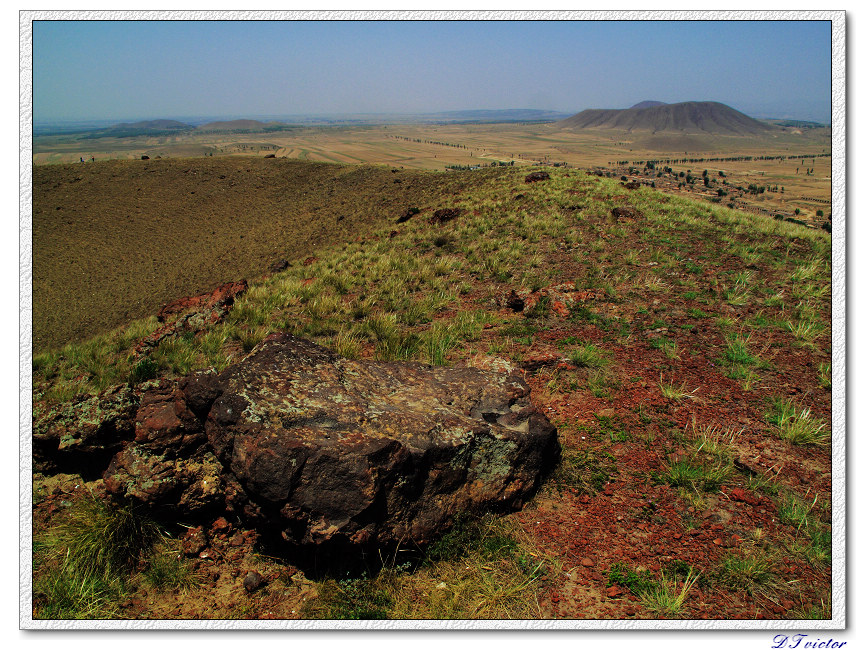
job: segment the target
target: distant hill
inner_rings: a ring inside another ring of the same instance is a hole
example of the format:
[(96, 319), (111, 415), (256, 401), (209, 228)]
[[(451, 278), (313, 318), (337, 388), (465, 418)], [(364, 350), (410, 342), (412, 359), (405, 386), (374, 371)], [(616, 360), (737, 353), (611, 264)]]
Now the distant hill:
[(638, 103), (629, 108), (633, 109), (637, 109), (648, 108), (657, 106), (668, 105), (664, 102), (652, 100), (647, 100)]
[(292, 128), (282, 123), (276, 122), (262, 122), (257, 120), (247, 119), (239, 119), (228, 121), (217, 121), (206, 123), (195, 128), (200, 131), (254, 132), (272, 131)]
[(192, 128), (191, 125), (174, 120), (164, 119), (150, 120), (131, 123), (121, 123), (114, 126), (109, 130), (138, 130), (142, 131), (153, 130), (157, 131), (176, 130), (183, 130)]
[(108, 128), (92, 130), (87, 130), (81, 139), (96, 139), (104, 137), (121, 138), (144, 136), (165, 136), (193, 130), (193, 126), (179, 121), (166, 119), (140, 121), (132, 123), (120, 123)]
[(715, 134), (720, 135), (755, 135), (774, 131), (776, 127), (754, 119), (724, 104), (716, 102), (693, 102), (664, 104), (642, 108), (618, 109), (588, 109), (557, 123), (561, 128), (574, 129), (616, 129), (630, 131), (635, 131)]

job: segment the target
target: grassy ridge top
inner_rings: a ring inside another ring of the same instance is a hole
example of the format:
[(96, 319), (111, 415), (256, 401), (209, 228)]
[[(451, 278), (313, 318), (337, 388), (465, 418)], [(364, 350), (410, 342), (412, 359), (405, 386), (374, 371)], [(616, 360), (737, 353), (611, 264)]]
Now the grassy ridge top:
[(209, 290), (221, 283), (261, 275), (277, 260), (309, 256), (330, 243), (351, 240), (370, 229), (393, 221), (409, 207), (423, 207), (434, 197), (448, 196), (464, 189), (475, 177), (414, 172), (375, 166), (342, 166), (268, 158), (211, 158), (105, 162), (34, 167), (33, 181), (33, 340), (35, 352), (85, 339), (154, 312), (167, 301)]
[[(667, 195), (645, 188), (629, 192), (619, 182), (569, 170), (551, 170), (551, 180), (526, 185), (524, 169), (500, 168), (462, 174), (392, 171), (382, 168), (245, 159), (228, 161), (159, 161), (155, 166), (113, 162), (94, 172), (105, 174), (114, 194), (100, 188), (97, 196), (127, 205), (143, 206), (140, 194), (152, 203), (137, 217), (111, 226), (106, 214), (123, 214), (116, 206), (91, 224), (83, 212), (65, 238), (62, 222), (52, 232), (43, 222), (34, 228), (37, 251), (34, 272), (34, 328), (45, 340), (60, 340), (54, 329), (86, 335), (87, 326), (104, 334), (35, 359), (49, 378), (78, 377), (74, 388), (65, 385), (60, 394), (95, 391), (128, 377), (132, 343), (155, 328), (155, 310), (170, 298), (198, 293), (222, 282), (264, 274), (275, 259), (317, 257), (310, 265), (296, 264), (270, 278), (252, 283), (225, 323), (197, 337), (166, 341), (155, 353), (161, 372), (180, 375), (206, 366), (224, 367), (273, 331), (286, 330), (338, 349), (342, 354), (446, 362), (448, 351), (496, 320), (497, 299), (514, 288), (538, 289), (571, 280), (581, 290), (603, 289), (604, 318), (621, 319), (624, 324), (645, 320), (646, 304), (683, 314), (683, 306), (719, 301), (724, 319), (771, 310), (776, 323), (802, 324), (811, 344), (819, 337), (821, 349), (828, 352), (829, 293), (810, 280), (798, 288), (787, 286), (801, 268), (820, 268), (821, 279), (828, 274), (830, 239), (824, 232)], [(460, 207), (462, 215), (443, 227), (429, 224), (426, 217), (440, 207)], [(393, 223), (408, 205), (417, 205), (422, 212), (404, 224)], [(84, 267), (64, 275), (49, 253), (74, 268), (64, 255)], [(616, 207), (632, 208), (637, 216), (618, 220), (612, 213)], [(160, 176), (173, 180), (160, 204)], [(112, 169), (126, 170), (121, 182), (110, 185)], [(76, 189), (73, 200), (83, 205), (89, 192)], [(436, 327), (436, 319), (444, 313), (454, 320)], [(70, 251), (67, 241), (78, 241), (86, 249)], [(67, 176), (79, 167), (59, 167)], [(134, 320), (129, 329), (109, 329)], [(644, 305), (634, 314), (628, 306)]]

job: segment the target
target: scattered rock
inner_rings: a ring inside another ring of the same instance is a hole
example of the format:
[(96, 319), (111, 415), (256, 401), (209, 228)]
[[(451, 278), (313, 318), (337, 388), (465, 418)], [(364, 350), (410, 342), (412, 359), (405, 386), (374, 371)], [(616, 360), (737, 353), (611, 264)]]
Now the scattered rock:
[(181, 539), (181, 547), (184, 554), (189, 557), (197, 556), (208, 546), (208, 538), (202, 526), (197, 526), (187, 530), (187, 531)]
[(461, 208), (443, 208), (435, 211), (428, 221), (431, 224), (441, 224), (452, 220), (460, 216), (463, 212)]
[(583, 558), (581, 561), (581, 565), (584, 567), (594, 567), (595, 563), (594, 562), (591, 558)]
[(619, 206), (611, 210), (611, 214), (617, 221), (635, 219), (643, 216), (641, 212), (632, 207), (624, 206)]
[(166, 304), (157, 312), (157, 320), (163, 324), (170, 317), (191, 310), (202, 312), (230, 308), (236, 298), (243, 294), (248, 288), (247, 282), (243, 280), (239, 282), (226, 283), (209, 292), (192, 297), (182, 298)]
[(525, 178), (525, 182), (530, 183), (548, 180), (550, 179), (549, 173), (544, 171), (538, 171), (528, 174)]
[(551, 348), (537, 348), (526, 351), (520, 364), (523, 369), (529, 372), (535, 372), (541, 368), (555, 366), (561, 363), (568, 363), (568, 359), (559, 352)]
[(287, 260), (281, 259), (273, 264), (270, 268), (270, 273), (277, 273), (283, 271), (288, 268), (289, 264)]
[(231, 309), (236, 298), (246, 291), (248, 283), (244, 280), (239, 282), (227, 283), (210, 292), (193, 297), (179, 299), (165, 305), (158, 311), (157, 318), (162, 323), (174, 315), (181, 314), (176, 320), (161, 327), (138, 343), (133, 350), (136, 355), (141, 355), (156, 347), (164, 339), (186, 332), (197, 332), (208, 326), (222, 321)]
[(504, 302), (507, 307), (515, 312), (522, 312), (525, 308), (525, 300), (521, 297), (512, 289), (511, 292), (505, 297)]
[(414, 207), (410, 207), (397, 219), (396, 223), (403, 223), (407, 221), (420, 212), (418, 208)]
[(599, 292), (587, 290), (578, 290), (574, 282), (567, 282), (533, 291), (526, 288), (514, 289), (496, 299), (499, 305), (510, 309), (516, 312), (529, 312), (536, 308), (540, 302), (545, 299), (551, 311), (559, 317), (567, 318), (572, 310), (587, 300), (595, 299), (601, 296)]
[(629, 190), (635, 190), (640, 188), (642, 184), (638, 181), (634, 180), (633, 181), (627, 182), (622, 183), (623, 187)]
[(247, 593), (252, 593), (263, 587), (266, 583), (265, 579), (258, 572), (253, 570), (247, 573), (243, 581), (243, 586)]

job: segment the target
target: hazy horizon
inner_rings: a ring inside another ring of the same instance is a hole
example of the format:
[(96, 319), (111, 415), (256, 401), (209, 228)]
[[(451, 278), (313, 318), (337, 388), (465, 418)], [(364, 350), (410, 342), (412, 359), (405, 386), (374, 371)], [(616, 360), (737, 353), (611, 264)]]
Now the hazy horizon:
[(829, 123), (831, 114), (831, 22), (825, 21), (304, 21), (110, 21), (54, 20), (33, 22), (33, 123), (125, 121), (211, 117), (382, 115), (430, 114), (448, 111), (530, 109), (572, 114), (588, 108), (627, 108), (642, 101), (718, 101), (756, 118), (786, 118)]

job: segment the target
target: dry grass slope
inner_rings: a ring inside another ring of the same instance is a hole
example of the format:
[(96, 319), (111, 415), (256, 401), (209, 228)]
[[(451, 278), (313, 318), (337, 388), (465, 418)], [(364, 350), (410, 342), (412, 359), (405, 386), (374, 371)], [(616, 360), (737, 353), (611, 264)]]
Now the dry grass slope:
[(36, 166), (33, 177), (33, 345), (36, 352), (80, 341), (156, 311), (162, 304), (179, 297), (198, 294), (225, 282), (261, 275), (277, 260), (303, 259), (334, 242), (348, 241), (394, 220), (409, 207), (425, 207), (432, 196), (457, 194), (475, 179), (469, 176), (423, 174), (377, 166), (343, 166), (246, 157), (97, 162), (93, 164)]

